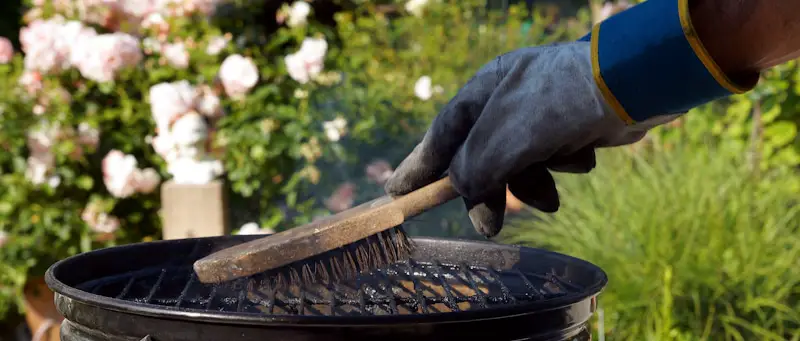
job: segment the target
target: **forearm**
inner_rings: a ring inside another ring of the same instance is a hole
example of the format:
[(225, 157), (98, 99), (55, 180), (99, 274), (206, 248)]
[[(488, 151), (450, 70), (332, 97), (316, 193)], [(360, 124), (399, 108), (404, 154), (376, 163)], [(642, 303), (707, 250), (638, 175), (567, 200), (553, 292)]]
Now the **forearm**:
[(693, 24), (700, 39), (708, 52), (722, 70), (733, 77), (738, 74), (758, 72), (775, 66), (796, 58), (800, 55), (800, 1), (796, 0), (689, 0), (689, 6)]
[(800, 0), (648, 0), (609, 18), (594, 26), (592, 32), (580, 40), (591, 42), (594, 78), (607, 103), (622, 120), (629, 124), (649, 122), (656, 124), (664, 117), (687, 112), (697, 106), (734, 94), (744, 93), (756, 86), (761, 71), (795, 58), (800, 54)]

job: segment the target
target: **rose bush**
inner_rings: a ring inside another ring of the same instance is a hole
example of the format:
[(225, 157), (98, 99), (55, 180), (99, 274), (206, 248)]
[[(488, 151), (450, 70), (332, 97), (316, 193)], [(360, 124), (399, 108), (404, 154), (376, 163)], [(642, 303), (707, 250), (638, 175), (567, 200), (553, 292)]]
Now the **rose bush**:
[[(278, 36), (276, 44), (262, 44), (273, 33), (253, 23), (244, 30), (227, 30), (225, 22), (215, 22), (217, 10), (253, 13), (246, 5), (216, 1), (85, 1), (30, 1), (19, 36), (21, 51), (15, 51), (9, 39), (0, 39), (0, 141), (4, 152), (0, 157), (0, 265), (0, 300), (13, 300), (28, 276), (39, 276), (55, 260), (100, 247), (156, 239), (160, 236), (158, 185), (167, 177), (183, 183), (202, 183), (226, 175), (240, 201), (254, 202), (258, 218), (276, 217), (273, 201), (298, 189), (305, 174), (294, 171), (313, 159), (302, 150), (326, 147), (323, 126), (313, 112), (304, 109), (294, 91), (324, 72), (324, 48), (309, 53), (300, 49), (303, 39), (295, 34), (322, 34), (292, 13), (292, 25), (304, 31)], [(311, 57), (319, 64), (302, 79), (294, 73), (307, 69), (306, 64), (292, 66), (289, 55), (304, 63)], [(312, 41), (325, 43), (324, 33)]]

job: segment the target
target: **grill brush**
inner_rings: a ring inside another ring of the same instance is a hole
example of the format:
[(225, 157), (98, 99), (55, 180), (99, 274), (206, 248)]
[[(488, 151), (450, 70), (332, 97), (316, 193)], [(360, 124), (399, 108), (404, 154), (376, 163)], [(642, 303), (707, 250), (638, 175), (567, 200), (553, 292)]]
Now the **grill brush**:
[(399, 197), (383, 196), (353, 208), (308, 224), (222, 250), (197, 260), (193, 266), (198, 279), (204, 283), (221, 283), (261, 273), (276, 287), (303, 285), (308, 285), (319, 282), (334, 282), (352, 278), (363, 272), (372, 270), (409, 258), (413, 250), (413, 245), (401, 225), (405, 220), (459, 197), (448, 176), (420, 189)]

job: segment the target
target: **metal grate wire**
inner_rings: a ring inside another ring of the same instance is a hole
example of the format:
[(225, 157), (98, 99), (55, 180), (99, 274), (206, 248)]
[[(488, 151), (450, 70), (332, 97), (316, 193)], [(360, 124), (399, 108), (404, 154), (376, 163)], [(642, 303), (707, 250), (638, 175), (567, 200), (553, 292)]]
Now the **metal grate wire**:
[(464, 264), (443, 264), (439, 262), (417, 262), (411, 259), (362, 276), (351, 282), (317, 285), (277, 292), (273, 288), (265, 286), (266, 279), (256, 276), (221, 285), (209, 285), (199, 282), (190, 267), (152, 268), (84, 283), (77, 288), (99, 295), (143, 304), (191, 310), (264, 315), (305, 315), (328, 316), (418, 314), (461, 311), (496, 307), (543, 300), (578, 292), (580, 288), (552, 273), (544, 275), (527, 273), (517, 270), (507, 271)]

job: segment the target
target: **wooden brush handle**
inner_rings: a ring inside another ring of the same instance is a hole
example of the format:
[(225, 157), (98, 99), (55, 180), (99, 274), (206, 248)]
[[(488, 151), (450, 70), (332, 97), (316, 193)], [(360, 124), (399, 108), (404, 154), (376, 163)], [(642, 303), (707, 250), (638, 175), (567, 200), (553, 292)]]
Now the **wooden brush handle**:
[(460, 195), (452, 185), (449, 176), (418, 189), (403, 196), (395, 197), (391, 205), (403, 212), (405, 219), (413, 217), (426, 211), (450, 201), (460, 196)]

